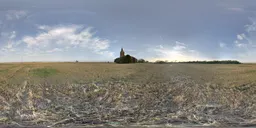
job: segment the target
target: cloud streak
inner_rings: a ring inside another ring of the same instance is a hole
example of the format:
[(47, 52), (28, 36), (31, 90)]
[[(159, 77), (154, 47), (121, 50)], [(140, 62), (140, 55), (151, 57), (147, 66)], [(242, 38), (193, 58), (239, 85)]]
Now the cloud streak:
[(6, 15), (6, 19), (9, 20), (18, 20), (28, 15), (28, 12), (23, 10), (10, 10), (8, 11), (7, 11)]
[(228, 10), (238, 12), (242, 12), (246, 11), (242, 8), (236, 7), (230, 7), (232, 8), (227, 8)]

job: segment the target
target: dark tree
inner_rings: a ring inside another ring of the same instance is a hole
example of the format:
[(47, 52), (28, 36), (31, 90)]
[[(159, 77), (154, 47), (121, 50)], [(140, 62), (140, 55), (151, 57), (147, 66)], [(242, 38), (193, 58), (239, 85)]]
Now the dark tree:
[(161, 64), (166, 64), (167, 62), (166, 61), (158, 60), (154, 63)]
[(212, 61), (194, 61), (180, 62), (178, 63), (184, 63), (199, 64), (241, 64), (239, 61), (235, 60), (214, 60)]
[(113, 61), (116, 63), (136, 63), (137, 61), (137, 59), (129, 55), (124, 56), (119, 58), (117, 58)]
[(138, 63), (145, 63), (146, 61), (144, 59), (140, 59), (139, 58)]

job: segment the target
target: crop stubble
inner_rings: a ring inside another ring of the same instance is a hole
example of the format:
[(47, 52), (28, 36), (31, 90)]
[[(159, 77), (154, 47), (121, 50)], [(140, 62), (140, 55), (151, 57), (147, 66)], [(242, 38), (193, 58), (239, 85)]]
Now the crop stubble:
[[(1, 101), (0, 112), (0, 122), (4, 124), (35, 125), (49, 126), (76, 125), (129, 125), (133, 124), (148, 125), (161, 125), (168, 124), (179, 125), (181, 124), (194, 125), (238, 126), (255, 126), (256, 110), (255, 100), (256, 98), (256, 65), (251, 64), (233, 65), (223, 65), (185, 64), (123, 64), (101, 63), (23, 63), (21, 64), (10, 64), (0, 65), (0, 69), (6, 72), (0, 72), (1, 82), (0, 94)], [(44, 75), (37, 75), (34, 71), (40, 71), (39, 74), (44, 73)], [(53, 69), (57, 72), (52, 72), (46, 69)]]

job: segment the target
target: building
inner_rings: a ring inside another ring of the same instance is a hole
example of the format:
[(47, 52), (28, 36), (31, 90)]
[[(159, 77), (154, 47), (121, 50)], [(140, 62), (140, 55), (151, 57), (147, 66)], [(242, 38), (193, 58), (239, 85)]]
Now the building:
[(120, 57), (124, 57), (125, 56), (125, 52), (124, 52), (123, 48), (121, 48), (120, 55)]
[(136, 63), (137, 61), (138, 60), (134, 57), (129, 55), (125, 55), (125, 53), (123, 49), (124, 48), (121, 48), (120, 55), (120, 57), (115, 59), (114, 62), (119, 63)]

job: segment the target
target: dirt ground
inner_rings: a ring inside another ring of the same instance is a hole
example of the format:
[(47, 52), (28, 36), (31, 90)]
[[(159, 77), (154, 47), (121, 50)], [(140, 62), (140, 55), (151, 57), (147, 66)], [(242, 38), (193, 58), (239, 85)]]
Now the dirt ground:
[(14, 125), (18, 127), (25, 126), (60, 127), (99, 126), (109, 127), (116, 126), (164, 126), (168, 127), (185, 126), (247, 126), (256, 127), (256, 64), (223, 65), (217, 64), (129, 64), (100, 63), (6, 63), (0, 65), (0, 124), (7, 126)]

